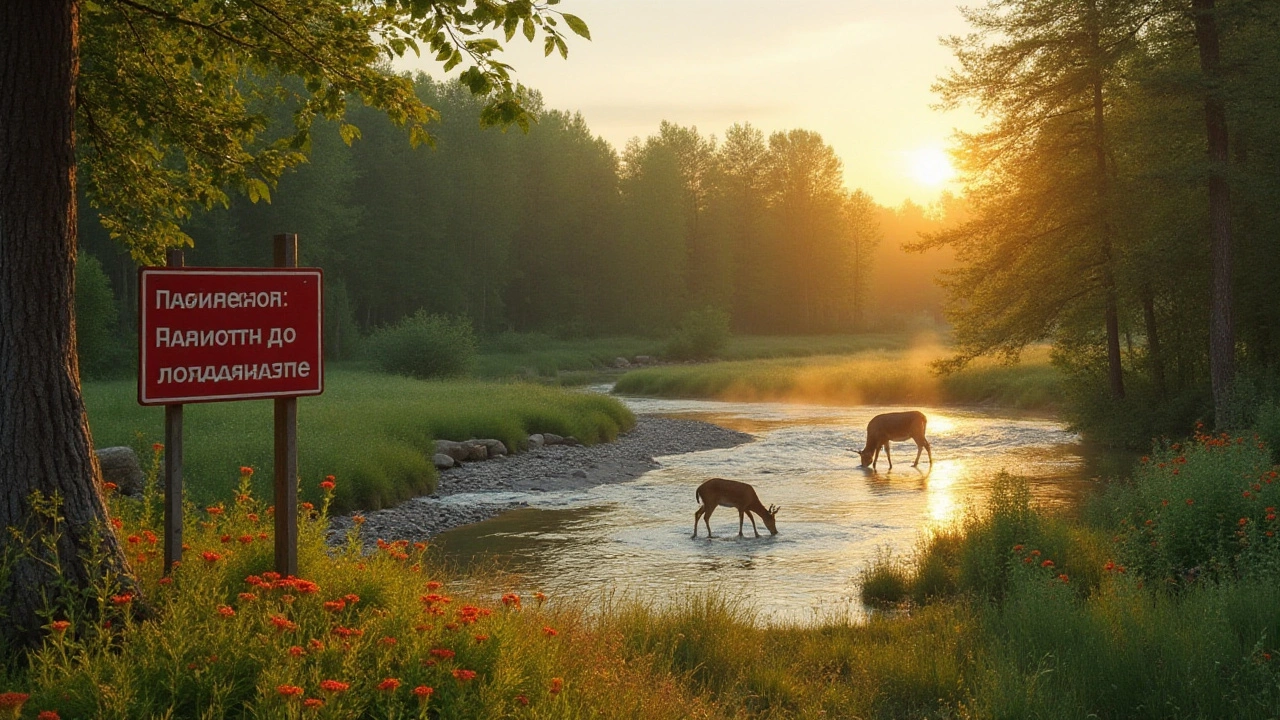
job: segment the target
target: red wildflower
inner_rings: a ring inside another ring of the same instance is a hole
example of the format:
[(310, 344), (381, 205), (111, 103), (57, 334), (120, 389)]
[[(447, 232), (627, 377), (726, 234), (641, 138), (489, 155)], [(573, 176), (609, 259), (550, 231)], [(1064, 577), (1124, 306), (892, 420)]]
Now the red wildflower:
[(210, 563), (215, 563), (223, 557), (221, 555), (215, 552), (211, 551), (203, 551), (201, 554), (204, 560)]
[(380, 644), (387, 646), (393, 646), (397, 644), (397, 639), (394, 637), (387, 636), (380, 639)]
[(156, 544), (158, 539), (154, 532), (148, 530), (144, 530), (142, 534), (144, 539), (147, 543), (152, 545)]
[(173, 583), (173, 578), (167, 576), (159, 579), (157, 582), (160, 585), (169, 585)]
[(348, 594), (342, 597), (347, 603), (352, 604), (358, 603), (360, 601), (360, 597), (355, 594)]
[(521, 600), (519, 595), (515, 593), (507, 593), (502, 596), (501, 600), (504, 605), (509, 607), (520, 608), (521, 604)]
[(1248, 518), (1244, 517), (1243, 517), (1239, 519), (1238, 523), (1241, 527), (1246, 526), (1248, 522)]
[(116, 483), (107, 481), (103, 483), (103, 488), (108, 492), (116, 491), (118, 489), (118, 485)]
[(225, 510), (220, 504), (216, 506), (211, 506), (206, 508), (207, 512), (212, 515), (220, 515), (224, 514)]
[(133, 534), (126, 538), (127, 542), (131, 544), (138, 544), (142, 541), (139, 535)]
[(303, 701), (303, 705), (307, 708), (313, 710), (317, 710), (324, 706), (324, 701), (317, 698), (308, 698)]
[(336, 484), (331, 480), (325, 480), (318, 485), (323, 490), (327, 492), (334, 490)]
[(163, 451), (164, 447), (162, 443), (157, 442), (152, 445), (153, 452), (159, 453)]
[(238, 540), (241, 544), (249, 544), (253, 542), (254, 538), (251, 534), (246, 534), (239, 537)]
[(303, 688), (292, 685), (282, 684), (277, 687), (277, 691), (281, 696), (290, 697), (300, 696), (303, 692)]
[(365, 523), (366, 519), (363, 515), (354, 515), (352, 518), (353, 523), (357, 525), (361, 525)]
[(558, 631), (554, 628), (547, 626), (542, 627), (542, 632), (548, 637), (554, 637), (558, 635)]
[(278, 632), (292, 631), (297, 629), (297, 625), (293, 622), (286, 618), (278, 615), (274, 615), (269, 619), (276, 628)]
[(37, 720), (60, 720), (60, 716), (56, 711), (50, 710), (45, 710), (38, 713)]
[(461, 682), (466, 682), (476, 678), (476, 672), (471, 670), (461, 669), (454, 669), (451, 674)]
[(225, 544), (230, 543), (232, 539), (230, 534), (224, 534), (220, 537), (220, 541)]
[(385, 678), (377, 687), (380, 691), (389, 692), (394, 692), (401, 684), (401, 680), (394, 678)]
[(425, 586), (430, 590), (436, 590), (442, 587), (442, 583), (438, 581), (428, 581)]
[(1059, 574), (1057, 579), (1064, 583), (1065, 583), (1069, 582), (1069, 578), (1067, 574)]
[(485, 634), (478, 634), (474, 636), (474, 637), (477, 644), (482, 643), (490, 639), (490, 636)]
[(252, 522), (255, 523), (259, 522), (259, 518), (258, 514), (254, 513), (249, 513), (245, 516)]
[(529, 706), (529, 700), (524, 694), (519, 694), (514, 697), (515, 702), (523, 706)]
[(314, 650), (323, 650), (324, 646), (322, 641), (313, 638), (309, 642), (309, 646)]
[(533, 594), (536, 601), (540, 604), (546, 601), (547, 595), (541, 592), (536, 592)]
[(337, 612), (345, 609), (346, 604), (345, 601), (340, 599), (336, 600), (323, 602), (324, 609), (331, 612)]
[(127, 592), (120, 595), (114, 595), (110, 598), (113, 604), (122, 606), (131, 603), (134, 598), (133, 593)]
[(240, 467), (240, 474), (247, 477), (252, 476), (254, 472), (253, 468), (245, 466)]
[(435, 648), (429, 651), (431, 655), (444, 659), (452, 659), (455, 655), (454, 651), (443, 648)]
[(553, 677), (548, 692), (553, 695), (559, 694), (563, 688), (563, 679), (559, 677)]
[(58, 633), (63, 633), (70, 628), (71, 624), (69, 621), (63, 620), (56, 621), (53, 621), (50, 625), (50, 629)]
[(15, 692), (0, 693), (0, 709), (10, 710), (15, 718), (22, 707), (29, 698), (29, 694)]
[(1054, 567), (1054, 561), (1049, 559), (1045, 559), (1041, 564), (1041, 566), (1046, 568), (1050, 568)]
[(277, 573), (273, 571), (267, 571), (262, 574), (262, 579), (267, 582), (273, 583), (281, 579), (281, 576)]
[(299, 504), (303, 510), (310, 511), (314, 509), (314, 505), (309, 502), (303, 502)]
[(234, 609), (229, 606), (225, 605), (220, 605), (218, 608), (218, 613), (224, 617), (234, 617), (236, 613)]
[(114, 529), (119, 530), (123, 528), (123, 522), (118, 518), (112, 518), (111, 523)]
[(349, 688), (349, 684), (330, 679), (325, 679), (320, 684), (321, 689), (327, 692), (336, 694), (346, 692)]
[(1194, 499), (1189, 498), (1185, 501), (1187, 506), (1193, 506), (1195, 503)]
[(417, 686), (412, 691), (413, 693), (420, 701), (425, 702), (434, 692), (433, 688), (428, 686)]

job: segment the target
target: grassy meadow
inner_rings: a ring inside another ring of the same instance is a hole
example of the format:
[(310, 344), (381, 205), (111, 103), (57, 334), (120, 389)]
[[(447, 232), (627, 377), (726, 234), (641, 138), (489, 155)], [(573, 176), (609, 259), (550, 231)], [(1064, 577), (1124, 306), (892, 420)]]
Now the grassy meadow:
[[(325, 550), (322, 534), (333, 490), (322, 491), (318, 510), (303, 515), (300, 534), (300, 581), (271, 575), (270, 519), (246, 483), (215, 512), (192, 510), (186, 560), (169, 581), (162, 579), (154, 536), (160, 532), (158, 507), (122, 497), (108, 499), (141, 584), (130, 590), (110, 579), (93, 589), (97, 609), (90, 618), (52, 607), (40, 647), (0, 670), (0, 698), (25, 703), (24, 718), (55, 711), (60, 717), (397, 718), (1273, 718), (1280, 710), (1280, 546), (1275, 536), (1280, 490), (1267, 448), (1245, 438), (1203, 435), (1152, 453), (1131, 483), (1115, 485), (1075, 521), (1046, 514), (1029, 505), (1027, 486), (1010, 477), (997, 483), (988, 507), (953, 528), (923, 540), (918, 553), (868, 569), (864, 594), (898, 590), (867, 599), (893, 608), (863, 621), (832, 619), (807, 626), (758, 623), (749, 602), (708, 593), (661, 605), (646, 597), (617, 597), (593, 614), (585, 597), (545, 597), (501, 575), (460, 578), (437, 566), (430, 546), (383, 542), (373, 555), (362, 554), (358, 524), (341, 551)], [(145, 602), (149, 620), (132, 612)]]
[(730, 361), (693, 365), (673, 365), (639, 369), (626, 373), (616, 382), (615, 393), (669, 397), (687, 397), (737, 401), (773, 401), (833, 404), (897, 404), (912, 403), (991, 404), (1022, 409), (1051, 410), (1060, 396), (1061, 373), (1050, 364), (1048, 348), (1038, 347), (1028, 351), (1016, 366), (980, 359), (958, 373), (936, 376), (930, 364), (948, 356), (948, 348), (930, 341), (912, 345), (902, 336), (872, 336), (863, 347), (847, 355), (820, 354), (806, 357)]
[[(635, 423), (632, 414), (616, 399), (527, 383), (470, 380), (426, 381), (357, 371), (329, 369), (324, 395), (299, 400), (299, 469), (303, 484), (302, 499), (319, 502), (314, 483), (331, 474), (344, 480), (335, 498), (335, 509), (378, 509), (434, 489), (436, 472), (430, 460), (434, 439), (498, 438), (511, 448), (519, 448), (531, 432), (548, 432), (574, 436), (586, 443), (608, 441)], [(226, 497), (237, 482), (241, 466), (268, 471), (257, 474), (260, 490), (267, 488), (272, 461), (272, 404), (269, 400), (188, 405), (184, 409), (184, 480), (189, 498), (201, 505)], [(131, 445), (145, 462), (152, 454), (151, 443), (163, 441), (163, 409), (139, 407), (133, 381), (86, 382), (84, 392), (95, 446)]]

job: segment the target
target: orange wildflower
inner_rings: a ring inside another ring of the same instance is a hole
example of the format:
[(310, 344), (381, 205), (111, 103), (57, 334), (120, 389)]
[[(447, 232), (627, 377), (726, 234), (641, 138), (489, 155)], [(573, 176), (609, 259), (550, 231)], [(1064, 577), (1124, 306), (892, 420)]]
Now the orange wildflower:
[(451, 674), (461, 682), (466, 682), (472, 680), (476, 677), (476, 672), (471, 670), (463, 669), (454, 669)]
[(282, 684), (277, 687), (277, 691), (281, 696), (288, 697), (293, 697), (300, 696), (303, 692), (303, 688), (294, 685)]
[(378, 690), (386, 692), (394, 692), (401, 684), (401, 680), (394, 678), (387, 678), (377, 685)]
[(321, 689), (327, 692), (337, 694), (345, 692), (349, 689), (349, 684), (330, 679), (325, 679), (320, 684)]

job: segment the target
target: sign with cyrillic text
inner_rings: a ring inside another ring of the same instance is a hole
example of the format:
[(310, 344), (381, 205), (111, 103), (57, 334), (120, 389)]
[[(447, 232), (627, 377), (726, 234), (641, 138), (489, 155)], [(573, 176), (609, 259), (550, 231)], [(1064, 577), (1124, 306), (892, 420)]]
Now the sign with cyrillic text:
[(323, 393), (322, 308), (322, 271), (315, 268), (141, 268), (140, 272), (139, 369), (138, 400), (142, 406), (315, 395)]

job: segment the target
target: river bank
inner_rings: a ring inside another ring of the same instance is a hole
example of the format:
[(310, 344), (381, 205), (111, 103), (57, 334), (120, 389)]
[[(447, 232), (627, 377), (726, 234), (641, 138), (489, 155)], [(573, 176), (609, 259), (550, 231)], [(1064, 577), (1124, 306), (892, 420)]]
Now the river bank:
[[(734, 447), (751, 441), (754, 436), (701, 421), (638, 414), (635, 428), (620, 435), (615, 442), (584, 446), (557, 445), (468, 464), (440, 472), (436, 493), (408, 500), (395, 507), (363, 514), (363, 535), (370, 543), (376, 539), (422, 541), (449, 529), (481, 521), (528, 503), (514, 498), (518, 494), (574, 490), (632, 480), (662, 465), (656, 458), (699, 451)], [(360, 512), (332, 518), (330, 526), (330, 541), (339, 543)], [(453, 496), (467, 495), (465, 502)]]

